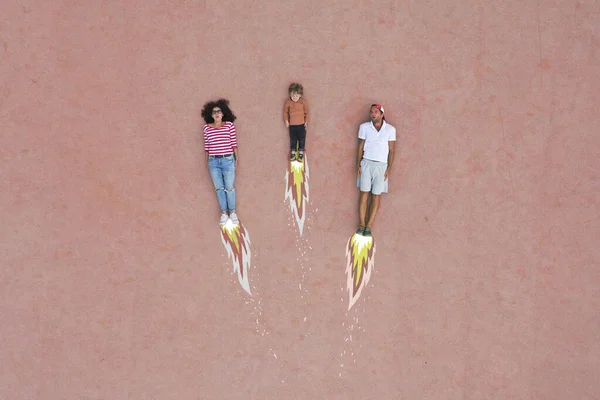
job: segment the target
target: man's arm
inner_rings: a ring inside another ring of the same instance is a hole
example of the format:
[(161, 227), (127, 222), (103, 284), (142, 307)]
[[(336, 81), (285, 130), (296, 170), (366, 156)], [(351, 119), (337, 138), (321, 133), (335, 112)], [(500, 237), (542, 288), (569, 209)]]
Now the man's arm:
[(395, 152), (395, 145), (396, 141), (390, 141), (388, 142), (389, 146), (389, 150), (387, 166), (385, 174), (385, 178), (387, 179), (390, 171), (393, 164)]
[(365, 140), (359, 138), (359, 141), (357, 153), (357, 163), (358, 171), (357, 173), (360, 177), (361, 173), (361, 169), (360, 164), (363, 157), (364, 148)]

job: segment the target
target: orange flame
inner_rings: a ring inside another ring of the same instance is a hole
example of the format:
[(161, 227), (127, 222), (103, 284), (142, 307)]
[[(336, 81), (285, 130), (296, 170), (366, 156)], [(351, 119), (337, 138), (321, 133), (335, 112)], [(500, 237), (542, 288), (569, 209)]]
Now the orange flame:
[(299, 228), (300, 234), (301, 236), (303, 232), (303, 226), (305, 221), (306, 211), (306, 206), (309, 196), (309, 188), (308, 184), (309, 172), (308, 165), (305, 153), (303, 162), (299, 161), (290, 161), (289, 169), (286, 173), (286, 188), (285, 199), (289, 200), (290, 207), (293, 213)]
[(349, 293), (349, 304), (348, 311), (354, 305), (360, 296), (363, 289), (369, 281), (374, 265), (375, 245), (373, 237), (366, 237), (355, 233), (348, 241), (346, 252), (347, 264), (346, 270), (347, 278), (347, 289)]
[(249, 234), (241, 223), (237, 224), (233, 224), (230, 219), (224, 226), (221, 226), (221, 236), (222, 242), (228, 254), (228, 257), (232, 260), (233, 268), (233, 273), (237, 272), (239, 282), (244, 290), (251, 295), (248, 276), (248, 271), (250, 266), (251, 258), (250, 239)]

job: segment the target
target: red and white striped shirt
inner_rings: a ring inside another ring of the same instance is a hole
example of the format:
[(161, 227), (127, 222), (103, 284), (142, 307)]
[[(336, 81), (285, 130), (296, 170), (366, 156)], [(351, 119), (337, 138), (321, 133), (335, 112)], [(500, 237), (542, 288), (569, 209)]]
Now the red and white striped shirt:
[(205, 150), (211, 155), (225, 155), (233, 153), (233, 149), (237, 148), (237, 139), (235, 127), (232, 122), (226, 121), (221, 127), (217, 128), (212, 127), (207, 124), (203, 127), (204, 134)]

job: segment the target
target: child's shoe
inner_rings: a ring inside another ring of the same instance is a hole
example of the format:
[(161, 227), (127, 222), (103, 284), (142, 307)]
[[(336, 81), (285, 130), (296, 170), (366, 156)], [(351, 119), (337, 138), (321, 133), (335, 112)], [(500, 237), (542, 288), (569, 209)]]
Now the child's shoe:
[(296, 152), (294, 151), (292, 151), (290, 157), (289, 161), (290, 160), (291, 161), (295, 161), (296, 159)]
[(239, 220), (237, 214), (235, 212), (231, 212), (229, 216), (233, 224), (237, 225), (238, 223), (239, 225)]
[(303, 152), (299, 152), (297, 158), (298, 161), (302, 162), (303, 160), (304, 154)]

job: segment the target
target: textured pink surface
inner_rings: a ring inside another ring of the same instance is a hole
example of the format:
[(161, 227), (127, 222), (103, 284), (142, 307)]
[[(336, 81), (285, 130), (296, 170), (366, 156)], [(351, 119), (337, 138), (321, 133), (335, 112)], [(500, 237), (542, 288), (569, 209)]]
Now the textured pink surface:
[[(596, 1), (449, 2), (429, 1), (247, 1), (95, 2), (6, 0), (0, 5), (1, 161), (0, 296), (0, 399), (600, 399), (600, 287), (599, 214), (600, 4)], [(381, 102), (399, 134), (396, 163), (374, 230), (378, 245), (374, 273), (358, 304), (347, 314), (344, 248), (357, 223), (355, 176), (356, 131), (374, 101)], [(203, 158), (200, 109), (205, 100), (226, 96), (238, 116), (240, 159), (237, 186), (240, 218), (252, 236), (251, 298), (239, 287), (219, 238), (217, 203)], [(280, 112), (288, 83), (301, 81), (313, 111), (307, 139), (310, 167), (310, 202), (303, 236), (300, 240), (283, 195), (287, 139)]]

